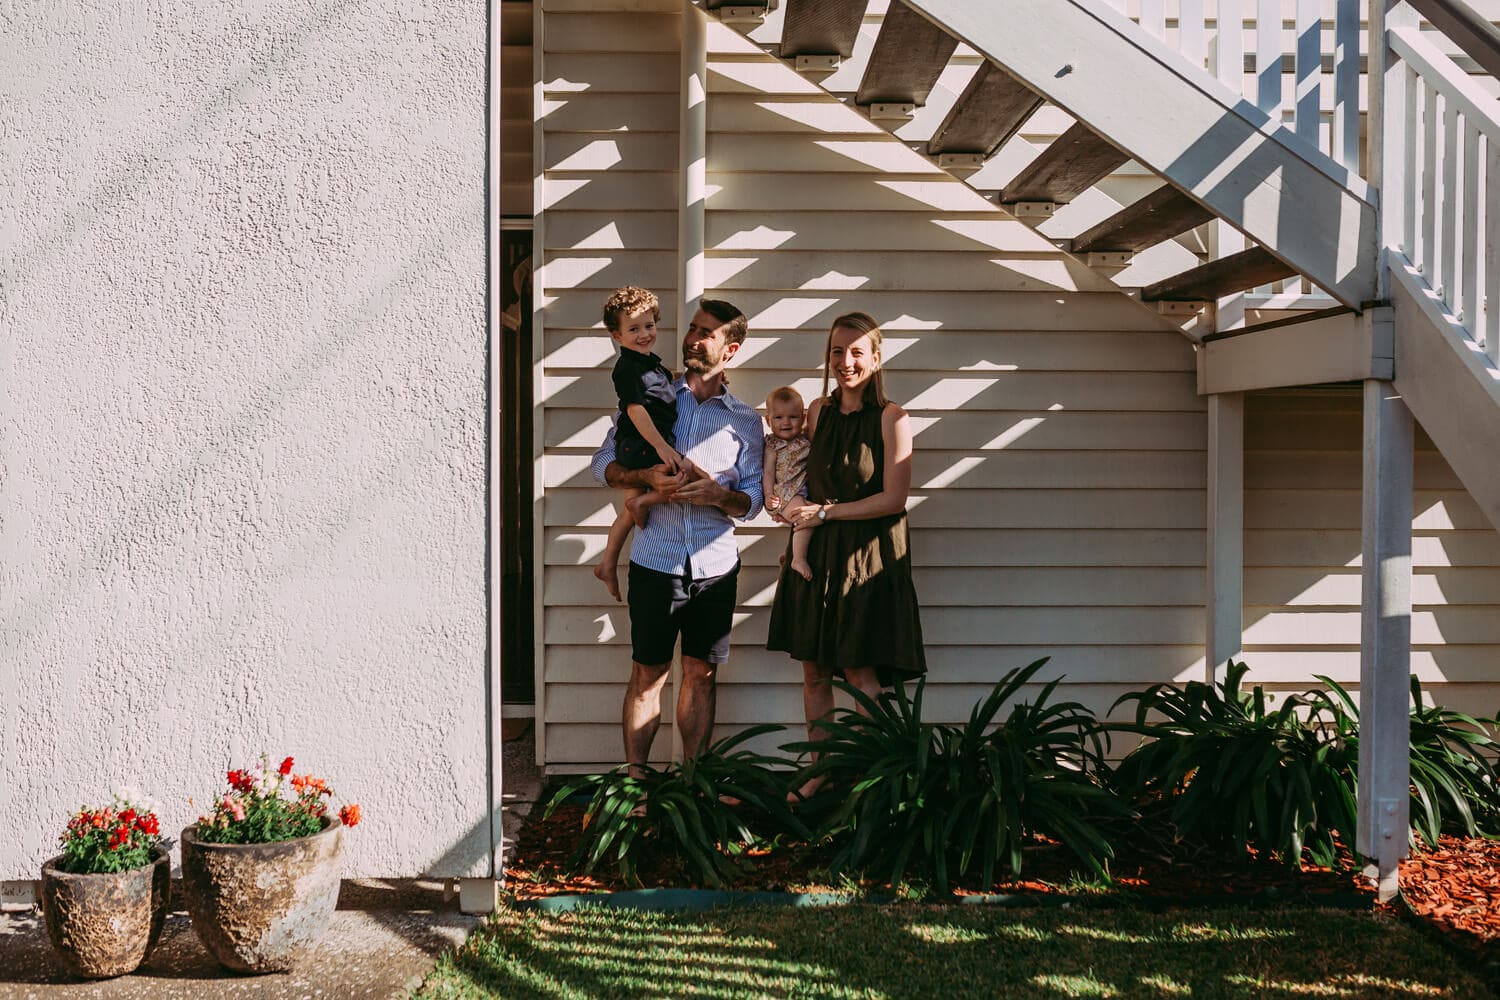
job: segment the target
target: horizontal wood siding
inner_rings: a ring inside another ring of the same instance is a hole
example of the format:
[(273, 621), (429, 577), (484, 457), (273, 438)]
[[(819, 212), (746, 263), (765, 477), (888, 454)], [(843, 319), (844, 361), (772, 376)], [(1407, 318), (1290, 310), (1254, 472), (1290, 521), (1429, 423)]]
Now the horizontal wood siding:
[[(853, 308), (873, 312), (887, 333), (888, 392), (911, 412), (917, 433), (911, 512), (914, 560), (932, 675), (927, 703), (932, 718), (959, 719), (1003, 672), (1046, 655), (1068, 680), (1064, 693), (1102, 711), (1131, 686), (1202, 673), (1205, 413), (1194, 386), (1193, 351), (1179, 333), (964, 186), (728, 29), (710, 27), (707, 235), (709, 294), (740, 305), (752, 329), (732, 376), (732, 391), (759, 407), (777, 385), (794, 384), (808, 399), (819, 392), (821, 356), (830, 319)], [(650, 13), (584, 25), (561, 13), (546, 23), (547, 77), (566, 104), (546, 118), (548, 274), (543, 372), (546, 499), (543, 520), (546, 763), (564, 771), (619, 761), (618, 713), (628, 665), (628, 617), (590, 575), (619, 499), (591, 482), (587, 462), (610, 420), (612, 348), (598, 327), (598, 306), (609, 290), (627, 281), (662, 288), (675, 274), (675, 76), (640, 54), (674, 36)], [(782, 724), (801, 737), (800, 669), (762, 645), (785, 533), (763, 517), (738, 532), (744, 567), (731, 662), (721, 673), (718, 736), (759, 721)]]
[[(549, 606), (562, 587), (577, 591), (567, 604), (608, 600), (598, 582), (582, 566), (596, 561), (619, 497), (593, 484), (580, 464), (602, 439), (615, 403), (609, 376), (615, 354), (599, 317), (607, 293), (624, 283), (649, 286), (663, 300), (662, 334), (658, 349), (669, 365), (676, 365), (675, 267), (677, 239), (678, 77), (681, 5), (673, 0), (543, 0), (541, 162), (544, 173), (540, 203), (542, 344), (538, 391), (539, 418), (544, 451), (538, 481), (545, 484), (538, 525), (569, 525), (587, 541), (576, 545), (546, 529), (540, 587)], [(548, 766), (611, 765), (621, 760), (620, 702), (629, 669), (629, 649), (616, 644), (629, 630), (617, 607), (598, 609), (584, 622), (569, 607), (545, 608), (538, 618), (538, 755)], [(655, 746), (655, 758), (665, 761), (671, 748), (669, 711)], [(588, 684), (576, 683), (579, 657), (593, 664)], [(559, 476), (570, 483), (564, 490), (549, 486)]]
[[(1255, 393), (1248, 398), (1246, 412), (1245, 656), (1253, 679), (1284, 688), (1306, 688), (1319, 673), (1358, 691), (1361, 581), (1361, 395), (1353, 388)], [(1490, 527), (1430, 440), (1417, 428), (1413, 518), (1413, 669), (1433, 696), (1468, 711), (1491, 715), (1500, 709), (1500, 536)]]

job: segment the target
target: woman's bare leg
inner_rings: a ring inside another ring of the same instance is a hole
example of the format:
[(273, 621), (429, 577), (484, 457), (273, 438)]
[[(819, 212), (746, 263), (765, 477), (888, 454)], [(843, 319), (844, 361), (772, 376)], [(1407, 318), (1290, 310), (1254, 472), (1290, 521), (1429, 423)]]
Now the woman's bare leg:
[[(831, 671), (825, 671), (814, 661), (803, 661), (804, 678), (803, 685), (803, 697), (808, 739), (813, 742), (824, 737), (824, 733), (819, 723), (831, 716), (834, 705)], [(819, 776), (809, 780), (788, 796), (788, 802), (793, 803), (811, 796), (826, 781), (826, 776)], [(814, 754), (814, 761), (820, 759), (820, 755)]]
[[(852, 686), (865, 694), (873, 701), (878, 702), (883, 689), (878, 679), (875, 668), (865, 667), (863, 668), (848, 668), (845, 672), (845, 680)], [(869, 715), (861, 703), (856, 706), (861, 714)]]

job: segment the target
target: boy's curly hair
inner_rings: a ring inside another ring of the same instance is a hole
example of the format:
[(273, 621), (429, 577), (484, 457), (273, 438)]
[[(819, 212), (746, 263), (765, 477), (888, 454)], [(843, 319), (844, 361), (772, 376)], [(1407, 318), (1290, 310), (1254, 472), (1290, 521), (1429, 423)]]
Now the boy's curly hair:
[(650, 308), (655, 320), (660, 321), (660, 306), (658, 297), (648, 290), (635, 286), (626, 286), (615, 291), (606, 301), (603, 308), (603, 321), (607, 330), (618, 331), (622, 317), (633, 316)]

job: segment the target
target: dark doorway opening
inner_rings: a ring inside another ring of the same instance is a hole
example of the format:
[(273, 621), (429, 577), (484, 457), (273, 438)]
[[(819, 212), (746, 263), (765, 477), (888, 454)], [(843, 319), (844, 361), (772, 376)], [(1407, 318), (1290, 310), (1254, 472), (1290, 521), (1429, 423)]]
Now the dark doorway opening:
[(499, 472), (501, 524), (499, 564), (501, 573), (500, 634), (502, 700), (505, 706), (535, 704), (534, 663), (534, 519), (533, 432), (532, 235), (529, 219), (522, 228), (508, 222), (502, 226), (500, 282), (502, 329), (500, 339), (500, 468)]

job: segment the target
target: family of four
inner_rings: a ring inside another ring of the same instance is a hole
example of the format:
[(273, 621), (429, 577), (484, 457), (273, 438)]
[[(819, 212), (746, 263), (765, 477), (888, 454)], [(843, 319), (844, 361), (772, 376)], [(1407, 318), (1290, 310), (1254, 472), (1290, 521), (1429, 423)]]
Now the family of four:
[[(765, 507), (791, 530), (772, 608), (767, 646), (802, 662), (804, 706), (810, 739), (834, 707), (832, 680), (838, 676), (875, 698), (881, 688), (926, 672), (919, 609), (912, 581), (905, 507), (911, 482), (912, 432), (909, 417), (883, 393), (880, 328), (866, 313), (848, 313), (833, 321), (825, 348), (823, 394), (807, 408), (794, 388), (777, 388), (767, 400), (766, 420), (729, 391), (725, 371), (749, 332), (745, 315), (726, 301), (704, 299), (690, 321), (682, 347), (684, 374), (675, 380), (654, 352), (660, 303), (645, 289), (628, 287), (615, 292), (604, 305), (604, 324), (621, 351), (613, 376), (621, 413), (591, 463), (595, 480), (628, 494), (595, 574), (619, 601), (618, 560), (625, 539), (636, 529), (627, 575), (632, 662), (622, 713), (626, 761), (635, 772), (645, 763), (660, 720), (660, 697), (677, 642), (681, 639), (682, 675), (675, 714), (686, 754), (700, 754), (709, 743), (714, 722), (717, 669), (728, 660), (740, 562), (733, 522), (751, 520)], [(806, 796), (816, 789), (805, 786), (791, 794)]]

